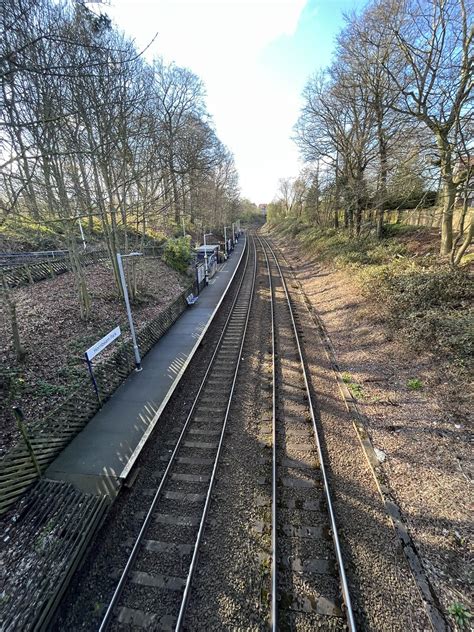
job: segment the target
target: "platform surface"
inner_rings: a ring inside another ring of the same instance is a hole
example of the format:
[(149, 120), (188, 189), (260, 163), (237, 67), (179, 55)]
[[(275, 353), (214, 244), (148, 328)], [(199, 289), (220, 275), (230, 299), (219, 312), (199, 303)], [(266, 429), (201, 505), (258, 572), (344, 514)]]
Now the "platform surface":
[(71, 482), (82, 491), (104, 495), (115, 495), (126, 477), (173, 392), (213, 318), (217, 308), (227, 289), (242, 256), (245, 242), (242, 237), (227, 261), (219, 266), (217, 272), (199, 296), (199, 300), (185, 311), (168, 331), (144, 357), (142, 362), (143, 370), (128, 377), (82, 431), (50, 465), (45, 474), (47, 478)]

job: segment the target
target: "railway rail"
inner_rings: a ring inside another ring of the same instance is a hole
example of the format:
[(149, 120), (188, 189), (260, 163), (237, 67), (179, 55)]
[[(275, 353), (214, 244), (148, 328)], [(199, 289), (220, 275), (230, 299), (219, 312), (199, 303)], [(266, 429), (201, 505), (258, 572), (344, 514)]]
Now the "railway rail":
[[(258, 238), (267, 264), (270, 292), (271, 314), (273, 391), (272, 396), (272, 504), (271, 623), (272, 630), (302, 628), (310, 629), (322, 625), (327, 629), (343, 629), (356, 630), (326, 469), (298, 327), (298, 314), (293, 309), (284, 275), (276, 254), (266, 239)], [(341, 592), (345, 606), (345, 617), (336, 605)]]
[(148, 628), (181, 629), (203, 534), (239, 367), (246, 334), (256, 277), (256, 253), (254, 241), (250, 238), (245, 263), (245, 267), (235, 299), (213, 355), (187, 418), (156, 490), (150, 490), (152, 499), (139, 533), (100, 626), (100, 631), (128, 626)]

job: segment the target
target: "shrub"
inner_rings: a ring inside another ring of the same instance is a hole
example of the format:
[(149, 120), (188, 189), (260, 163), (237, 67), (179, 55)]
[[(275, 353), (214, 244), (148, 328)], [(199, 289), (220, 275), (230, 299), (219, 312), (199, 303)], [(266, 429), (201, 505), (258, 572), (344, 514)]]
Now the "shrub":
[(470, 358), (473, 350), (472, 323), (472, 311), (469, 307), (472, 301), (472, 282), (467, 272), (463, 270), (441, 265), (425, 268), (411, 262), (401, 261), (395, 261), (362, 272), (363, 290), (366, 295), (376, 298), (392, 331), (405, 339), (414, 350), (428, 349), (457, 359), (462, 366)]
[(184, 273), (186, 272), (191, 258), (191, 252), (190, 237), (180, 237), (171, 239), (166, 242), (162, 258), (165, 262), (168, 265), (179, 272)]
[(387, 324), (392, 336), (396, 335), (416, 351), (428, 350), (450, 361), (452, 367), (469, 373), (473, 349), (472, 323), (473, 319), (471, 306), (473, 297), (472, 280), (467, 265), (456, 269), (442, 262), (434, 256), (412, 257), (401, 237), (411, 234), (415, 237), (418, 232), (422, 240), (426, 232), (418, 227), (399, 225), (386, 225), (385, 238), (381, 242), (373, 236), (362, 238), (351, 238), (346, 231), (309, 225), (295, 219), (285, 219), (277, 223), (277, 231), (285, 235), (296, 235), (299, 242), (321, 261), (342, 268), (352, 268), (351, 278), (360, 286), (363, 294), (369, 298), (373, 309)]

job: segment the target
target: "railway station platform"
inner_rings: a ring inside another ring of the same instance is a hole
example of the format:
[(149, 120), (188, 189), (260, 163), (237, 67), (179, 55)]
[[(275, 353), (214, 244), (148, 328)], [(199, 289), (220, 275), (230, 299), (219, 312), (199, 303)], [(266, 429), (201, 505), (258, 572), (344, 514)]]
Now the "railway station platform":
[(201, 293), (196, 303), (185, 311), (142, 360), (142, 371), (129, 376), (91, 420), (83, 431), (73, 440), (48, 468), (45, 474), (46, 478), (70, 483), (83, 492), (114, 497), (127, 477), (171, 396), (179, 382), (213, 319), (236, 272), (244, 252), (245, 238), (241, 238), (229, 259), (219, 266), (216, 273)]

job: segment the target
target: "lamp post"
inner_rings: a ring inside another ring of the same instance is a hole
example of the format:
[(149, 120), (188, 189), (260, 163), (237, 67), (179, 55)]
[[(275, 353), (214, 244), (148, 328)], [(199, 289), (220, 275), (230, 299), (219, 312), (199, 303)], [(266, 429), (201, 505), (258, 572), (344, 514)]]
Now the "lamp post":
[(232, 226), (233, 243), (235, 246), (235, 224), (233, 221)]
[(120, 253), (116, 253), (116, 255), (124, 298), (132, 339), (136, 366), (135, 370), (138, 372), (142, 370), (140, 354), (136, 337), (134, 324), (133, 322), (129, 299), (128, 291), (124, 273), (122, 259), (126, 257), (141, 256), (142, 253), (134, 252), (127, 255), (121, 255)]
[(214, 233), (211, 232), (209, 233), (204, 233), (204, 244), (205, 252), (204, 250), (205, 268), (205, 282), (207, 286), (208, 284), (208, 257), (207, 253), (206, 236), (210, 236)]

